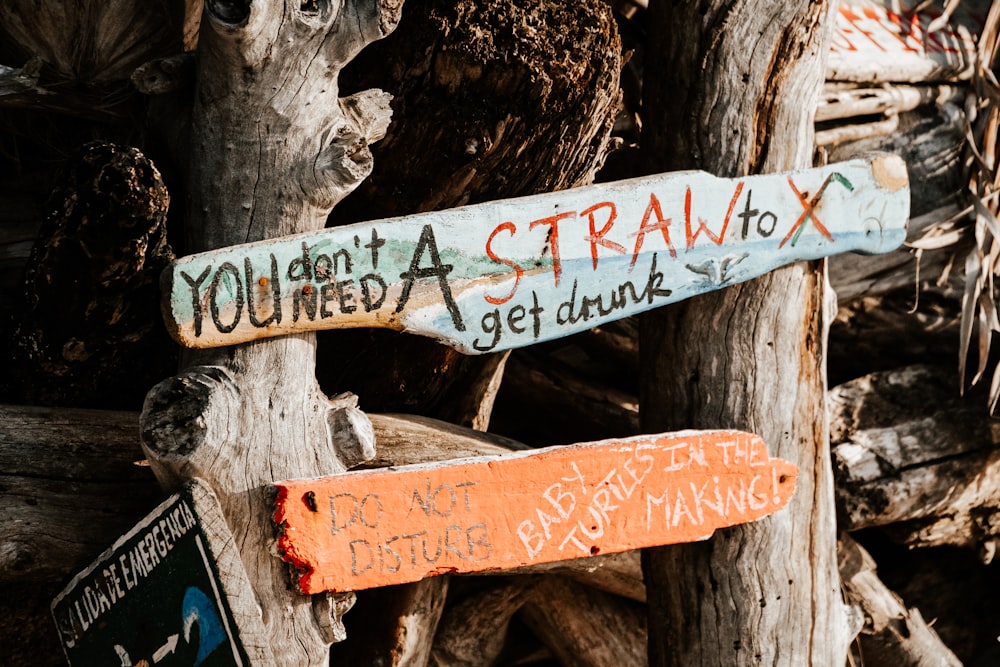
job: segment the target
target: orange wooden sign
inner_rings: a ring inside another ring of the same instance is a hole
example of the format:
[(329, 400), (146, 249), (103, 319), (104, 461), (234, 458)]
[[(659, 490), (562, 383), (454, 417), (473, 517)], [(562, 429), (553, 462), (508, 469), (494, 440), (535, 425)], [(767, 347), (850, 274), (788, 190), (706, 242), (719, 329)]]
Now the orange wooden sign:
[(410, 582), (434, 575), (504, 569), (708, 538), (716, 529), (756, 520), (784, 508), (794, 491), (798, 468), (785, 460), (771, 459), (760, 436), (734, 431), (686, 431), (418, 465), (350, 472), (328, 478), (279, 482), (276, 521), (284, 528), (278, 550), (298, 571), (298, 584), (303, 593), (338, 592)]

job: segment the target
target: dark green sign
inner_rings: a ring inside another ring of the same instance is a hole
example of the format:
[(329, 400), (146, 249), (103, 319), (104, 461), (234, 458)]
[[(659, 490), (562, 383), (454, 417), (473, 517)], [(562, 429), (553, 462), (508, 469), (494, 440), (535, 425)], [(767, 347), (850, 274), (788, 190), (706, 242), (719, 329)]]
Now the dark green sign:
[[(51, 607), (69, 663), (82, 666), (145, 667), (248, 665), (249, 661), (238, 639), (238, 631), (218, 577), (211, 540), (203, 528), (204, 498), (196, 502), (190, 485), (163, 502), (84, 571), (78, 574), (54, 600)], [(206, 508), (220, 515), (218, 506)]]

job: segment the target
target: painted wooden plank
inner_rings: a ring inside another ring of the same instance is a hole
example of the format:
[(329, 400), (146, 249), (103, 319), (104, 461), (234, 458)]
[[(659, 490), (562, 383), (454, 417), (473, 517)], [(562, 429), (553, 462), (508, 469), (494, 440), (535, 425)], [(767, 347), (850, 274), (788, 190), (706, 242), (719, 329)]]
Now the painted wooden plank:
[(989, 5), (987, 0), (964, 0), (955, 13), (942, 24), (940, 2), (913, 13), (918, 4), (915, 0), (843, 0), (839, 3), (827, 66), (826, 80), (879, 83), (886, 82), (922, 82), (966, 80), (970, 78), (975, 60), (976, 42), (983, 26)]
[(345, 591), (410, 582), (438, 574), (479, 572), (607, 554), (658, 545), (707, 539), (716, 529), (756, 520), (784, 508), (795, 488), (797, 467), (787, 461), (769, 458), (765, 443), (756, 435), (733, 431), (686, 431), (419, 465), (351, 472), (329, 478), (278, 482), (276, 521), (283, 527), (278, 549), (293, 566), (302, 592)]
[(851, 251), (879, 253), (898, 247), (904, 238), (910, 196), (905, 165), (898, 157), (886, 155), (803, 171), (726, 180), (700, 172), (673, 173), (350, 226), (211, 251), (179, 259), (164, 274), (164, 313), (173, 336), (185, 346), (202, 347), (228, 345), (284, 333), (346, 327), (384, 327), (430, 336), (470, 354), (505, 350), (571, 334), (623, 317), (756, 277), (786, 264)]
[(121, 665), (125, 667), (160, 664), (185, 665), (209, 664), (228, 665), (274, 664), (258, 614), (241, 616), (230, 608), (228, 596), (254, 598), (246, 575), (214, 494), (208, 486), (197, 479), (169, 497), (76, 576), (52, 602), (51, 609), (69, 663), (73, 665)]

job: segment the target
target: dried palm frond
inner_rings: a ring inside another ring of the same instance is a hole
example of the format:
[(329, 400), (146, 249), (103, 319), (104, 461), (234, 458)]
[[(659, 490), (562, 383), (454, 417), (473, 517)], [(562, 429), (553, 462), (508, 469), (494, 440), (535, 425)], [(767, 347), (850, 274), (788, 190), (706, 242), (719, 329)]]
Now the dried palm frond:
[[(1000, 272), (1000, 223), (997, 218), (1000, 207), (1000, 167), (997, 162), (1000, 144), (1000, 88), (996, 74), (1000, 61), (1000, 4), (992, 3), (979, 40), (972, 94), (966, 110), (969, 124), (967, 132), (967, 167), (969, 171), (969, 189), (972, 199), (973, 225), (975, 245), (965, 260), (965, 283), (960, 330), (959, 372), (963, 389), (966, 385), (967, 370), (974, 331), (976, 335), (976, 370), (969, 384), (974, 385), (981, 381), (988, 369), (993, 334), (1000, 331), (994, 279)], [(990, 413), (994, 413), (1000, 397), (1000, 364), (993, 368), (989, 394)]]

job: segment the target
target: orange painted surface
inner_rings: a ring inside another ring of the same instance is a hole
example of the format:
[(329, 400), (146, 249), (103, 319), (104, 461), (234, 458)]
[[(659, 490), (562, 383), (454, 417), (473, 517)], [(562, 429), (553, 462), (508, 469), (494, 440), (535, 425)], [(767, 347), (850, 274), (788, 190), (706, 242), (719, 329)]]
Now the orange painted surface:
[(716, 529), (756, 520), (784, 508), (794, 491), (798, 469), (787, 461), (769, 458), (764, 442), (756, 435), (731, 431), (686, 431), (428, 464), (354, 472), (321, 479), (279, 482), (276, 521), (285, 529), (278, 548), (299, 573), (299, 587), (303, 592), (346, 591), (410, 582), (434, 575), (502, 569), (708, 538)]

